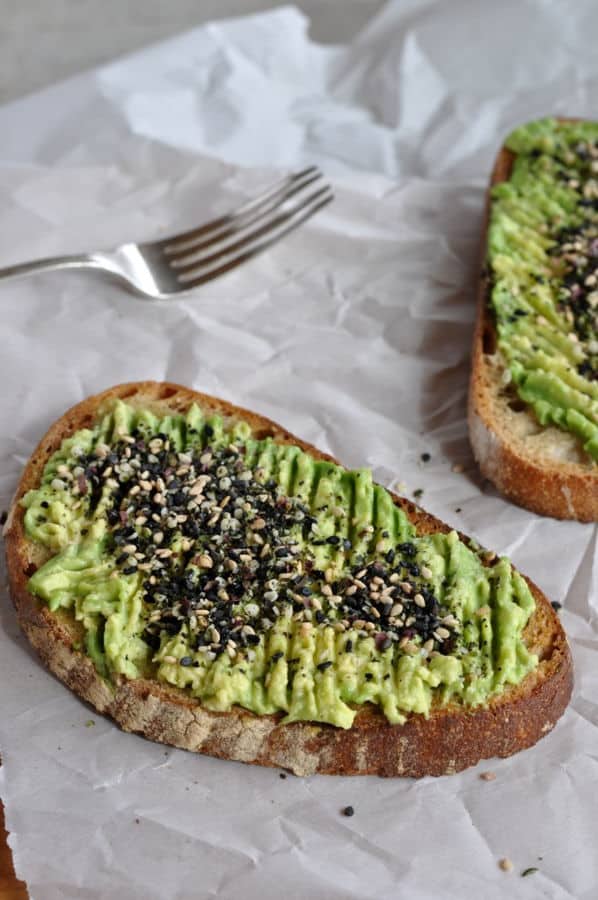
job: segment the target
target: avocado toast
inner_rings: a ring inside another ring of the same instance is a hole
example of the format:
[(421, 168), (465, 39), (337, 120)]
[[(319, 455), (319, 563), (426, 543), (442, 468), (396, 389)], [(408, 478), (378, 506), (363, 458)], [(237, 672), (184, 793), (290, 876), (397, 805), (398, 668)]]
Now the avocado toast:
[(521, 127), (510, 135), (498, 156), (491, 179), (477, 325), (474, 339), (469, 404), (469, 428), (473, 451), (482, 471), (508, 498), (540, 514), (583, 521), (598, 520), (598, 123), (545, 119)]
[(481, 549), (414, 505), (373, 483), (368, 469), (351, 472), (265, 418), (177, 385), (143, 382), (118, 386), (76, 405), (49, 429), (25, 469), (5, 529), (9, 584), (21, 626), (46, 665), (75, 692), (122, 727), (158, 741), (223, 758), (287, 768), (300, 775), (316, 773), (424, 776), (453, 773), (492, 755), (507, 756), (534, 743), (551, 729), (568, 704), (572, 686), (572, 661), (563, 631), (547, 598), (505, 560)]

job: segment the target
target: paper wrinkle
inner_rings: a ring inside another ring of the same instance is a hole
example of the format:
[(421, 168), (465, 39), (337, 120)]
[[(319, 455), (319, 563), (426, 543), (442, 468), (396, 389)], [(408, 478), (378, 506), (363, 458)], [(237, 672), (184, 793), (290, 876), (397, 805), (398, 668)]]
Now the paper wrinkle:
[[(40, 666), (19, 631), (5, 591), (0, 613), (0, 785), (18, 873), (28, 881), (33, 900), (119, 896), (124, 900), (209, 897), (244, 900), (384, 898), (501, 900), (507, 888), (514, 898), (593, 898), (598, 880), (598, 858), (587, 842), (595, 827), (598, 664), (596, 527), (540, 518), (510, 504), (484, 481), (472, 457), (467, 437), (466, 400), (485, 189), (492, 161), (505, 133), (517, 123), (550, 112), (592, 116), (598, 84), (596, 4), (532, 0), (475, 8), (463, 0), (446, 3), (405, 0), (387, 5), (349, 47), (319, 47), (309, 41), (307, 19), (292, 7), (199, 28), (0, 109), (1, 265), (40, 255), (82, 251), (173, 234), (231, 210), (289, 171), (319, 163), (335, 189), (335, 202), (273, 249), (188, 298), (158, 304), (140, 300), (95, 275), (69, 272), (0, 285), (4, 430), (0, 438), (0, 506), (6, 509), (23, 464), (48, 426), (72, 403), (119, 381), (153, 378), (183, 383), (262, 413), (351, 466), (370, 465), (377, 480), (410, 496), (422, 488), (421, 505), (486, 546), (506, 554), (554, 600), (560, 601), (576, 664), (574, 703), (549, 737), (536, 748), (446, 779), (402, 780), (279, 777), (278, 772), (194, 756), (124, 734), (68, 692)], [(511, 877), (496, 866), (502, 855), (514, 860)], [(521, 880), (519, 872), (535, 864), (541, 872)], [(64, 868), (64, 835), (69, 835), (69, 867)], [(486, 769), (497, 772), (496, 782), (479, 781)], [(348, 804), (356, 809), (350, 820), (340, 814)]]

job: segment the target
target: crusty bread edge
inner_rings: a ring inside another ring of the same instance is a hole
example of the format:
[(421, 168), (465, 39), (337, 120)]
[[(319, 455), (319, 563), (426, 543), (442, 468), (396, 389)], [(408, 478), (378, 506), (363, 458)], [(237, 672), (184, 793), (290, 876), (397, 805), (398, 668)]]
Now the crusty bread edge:
[[(358, 712), (353, 728), (346, 730), (310, 721), (281, 725), (279, 715), (259, 716), (237, 707), (223, 714), (206, 710), (185, 691), (144, 679), (130, 680), (122, 678), (112, 685), (99, 675), (90, 658), (75, 648), (68, 620), (52, 613), (27, 591), (27, 582), (31, 569), (20, 498), (38, 483), (46, 461), (67, 435), (92, 422), (99, 407), (116, 396), (131, 402), (137, 396), (183, 410), (194, 400), (205, 409), (247, 420), (258, 433), (294, 443), (317, 458), (332, 459), (263, 417), (183, 387), (166, 383), (143, 382), (116, 386), (73, 407), (51, 427), (32, 456), (21, 478), (4, 532), (10, 591), (21, 627), (46, 666), (71, 689), (101, 713), (109, 715), (124, 729), (174, 746), (223, 758), (288, 769), (298, 775), (323, 774), (376, 774), (384, 776), (415, 776), (451, 774), (492, 756), (508, 756), (531, 745), (552, 729), (569, 702), (573, 679), (571, 655), (560, 622), (542, 592), (529, 581), (539, 611), (550, 624), (550, 638), (541, 665), (517, 686), (492, 699), (486, 706), (467, 709), (456, 706), (435, 709), (429, 718), (412, 714), (404, 725), (390, 725), (378, 708), (369, 704)], [(448, 530), (446, 526), (405, 499), (394, 497), (421, 531)]]
[(474, 334), (468, 408), (469, 434), (474, 456), (483, 474), (510, 500), (541, 515), (590, 522), (598, 520), (598, 466), (593, 470), (571, 462), (554, 462), (547, 459), (539, 460), (532, 455), (520, 440), (515, 442), (494, 413), (494, 400), (486, 351), (494, 352), (496, 345), (496, 334), (493, 314), (489, 303), (491, 287), (490, 277), (486, 263), (492, 187), (510, 177), (516, 155), (503, 146), (498, 154), (491, 177), (487, 196), (483, 232), (477, 316)]

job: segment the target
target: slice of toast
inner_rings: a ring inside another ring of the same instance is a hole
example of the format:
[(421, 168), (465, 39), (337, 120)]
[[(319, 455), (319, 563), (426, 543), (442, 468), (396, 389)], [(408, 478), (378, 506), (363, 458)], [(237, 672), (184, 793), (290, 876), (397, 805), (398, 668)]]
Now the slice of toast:
[(477, 320), (474, 334), (468, 410), (469, 433), (474, 456), (483, 474), (510, 500), (541, 515), (589, 522), (598, 520), (598, 467), (574, 435), (555, 426), (541, 426), (532, 409), (519, 399), (512, 387), (505, 383), (506, 364), (498, 348), (494, 316), (490, 300), (492, 285), (487, 263), (487, 240), (492, 200), (491, 191), (494, 186), (510, 178), (516, 155), (504, 146), (498, 154), (491, 177), (487, 198), (482, 247), (482, 273), (479, 285)]
[[(538, 665), (516, 686), (508, 685), (484, 706), (468, 707), (456, 702), (433, 708), (429, 717), (411, 713), (404, 724), (391, 725), (377, 706), (364, 703), (349, 730), (306, 720), (282, 724), (282, 714), (258, 715), (236, 706), (227, 712), (213, 712), (184, 690), (147, 678), (102, 678), (90, 657), (78, 649), (82, 629), (70, 612), (53, 612), (28, 591), (28, 580), (49, 554), (26, 536), (21, 499), (27, 491), (38, 486), (46, 462), (65, 438), (95, 421), (99, 410), (118, 397), (128, 404), (163, 414), (185, 412), (194, 401), (203, 411), (250, 424), (254, 436), (296, 445), (316, 460), (332, 459), (265, 418), (216, 399), (173, 384), (142, 382), (120, 385), (81, 402), (63, 415), (45, 435), (25, 468), (4, 530), (10, 589), (21, 627), (45, 664), (64, 683), (99, 712), (111, 716), (123, 729), (178, 747), (223, 758), (288, 769), (300, 776), (316, 773), (421, 776), (454, 773), (491, 756), (505, 757), (528, 747), (551, 730), (568, 703), (572, 688), (572, 660), (562, 627), (547, 598), (528, 580), (536, 605), (522, 635), (528, 649), (538, 656)], [(447, 526), (405, 499), (392, 495), (393, 502), (402, 508), (420, 534), (450, 531)]]

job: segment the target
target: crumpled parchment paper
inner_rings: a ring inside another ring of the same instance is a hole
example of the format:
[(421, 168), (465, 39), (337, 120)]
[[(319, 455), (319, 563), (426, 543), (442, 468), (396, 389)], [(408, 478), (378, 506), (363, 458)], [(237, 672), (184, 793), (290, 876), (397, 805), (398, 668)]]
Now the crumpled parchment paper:
[[(36, 900), (207, 898), (459, 898), (594, 898), (598, 887), (597, 821), (598, 655), (595, 527), (544, 519), (510, 505), (483, 482), (473, 462), (466, 434), (465, 405), (484, 188), (493, 158), (506, 132), (520, 122), (547, 113), (593, 116), (598, 86), (598, 9), (593, 2), (405, 2), (386, 8), (349, 47), (321, 47), (309, 42), (305, 18), (292, 8), (200, 28), (0, 109), (0, 265), (40, 255), (102, 247), (171, 233), (233, 207), (287, 170), (317, 162), (334, 183), (337, 201), (282, 244), (190, 297), (161, 304), (141, 301), (92, 274), (59, 273), (1, 285), (0, 496), (6, 509), (23, 464), (47, 427), (69, 405), (118, 381), (143, 378), (172, 379), (256, 409), (351, 465), (369, 464), (380, 482), (411, 492), (424, 487), (423, 506), (488, 546), (510, 555), (563, 608), (562, 617), (573, 645), (577, 679), (573, 703), (553, 733), (530, 751), (452, 777), (418, 781), (316, 777), (304, 779), (188, 754), (125, 735), (80, 702), (40, 666), (19, 633), (5, 588), (0, 606), (0, 783), (17, 871)], [(513, 873), (497, 868), (501, 857), (513, 859)], [(497, 780), (484, 783), (478, 774), (492, 769)], [(340, 814), (347, 804), (356, 808), (352, 819)]]

